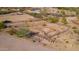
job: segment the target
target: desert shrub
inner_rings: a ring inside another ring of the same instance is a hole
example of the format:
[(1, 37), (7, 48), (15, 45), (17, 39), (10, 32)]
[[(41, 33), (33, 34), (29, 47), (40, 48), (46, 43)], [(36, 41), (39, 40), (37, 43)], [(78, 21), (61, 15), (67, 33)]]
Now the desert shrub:
[(43, 16), (41, 14), (35, 13), (30, 13), (30, 15), (35, 16), (33, 17), (41, 18)]
[(44, 26), (46, 26), (45, 22), (43, 25)]
[(27, 29), (20, 28), (20, 29), (16, 31), (16, 35), (19, 37), (25, 37), (26, 35), (27, 32), (28, 34), (29, 30)]
[(36, 42), (34, 39), (33, 42)]
[(5, 28), (5, 24), (2, 22), (0, 22), (0, 29), (1, 29)]
[(33, 32), (28, 29), (20, 28), (20, 29), (16, 31), (16, 35), (19, 37), (28, 37), (29, 38), (37, 34), (38, 33)]
[(5, 14), (12, 13), (10, 11), (0, 11), (0, 14)]
[(37, 34), (38, 34), (38, 33), (30, 31), (26, 33), (27, 38), (28, 37), (32, 37)]
[(65, 14), (64, 10), (61, 11), (63, 17)]
[(61, 20), (61, 21), (63, 24), (67, 24), (68, 23), (65, 17), (64, 16)]
[(55, 23), (56, 23), (60, 20), (58, 18), (54, 17), (49, 17), (48, 20), (48, 22)]
[(16, 29), (12, 28), (10, 28), (7, 32), (11, 35), (15, 34), (16, 33)]
[(73, 31), (77, 34), (79, 35), (79, 29), (74, 29)]
[(66, 43), (69, 43), (69, 41), (66, 41)]
[(11, 10), (6, 9), (4, 10), (0, 10), (0, 14), (4, 15), (2, 14), (8, 14), (14, 12), (16, 12)]
[(7, 31), (10, 35), (14, 35), (14, 34), (18, 37), (28, 37), (29, 38), (35, 35), (36, 34), (38, 33), (36, 33), (31, 31), (27, 28), (22, 28), (16, 29), (12, 28), (8, 31)]
[(19, 12), (23, 12), (25, 9), (25, 7), (21, 8), (19, 8)]
[(2, 22), (4, 23), (12, 23), (12, 21), (6, 20), (4, 21)]
[(78, 28), (74, 26), (73, 28), (72, 26), (72, 29), (76, 29)]

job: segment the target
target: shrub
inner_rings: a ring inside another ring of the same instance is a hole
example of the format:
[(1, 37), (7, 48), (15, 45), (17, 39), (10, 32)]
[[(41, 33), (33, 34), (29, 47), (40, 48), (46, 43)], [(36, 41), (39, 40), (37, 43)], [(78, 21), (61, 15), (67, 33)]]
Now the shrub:
[(0, 13), (1, 15), (6, 14), (7, 14), (11, 13), (16, 12), (16, 11), (8, 9), (1, 10), (0, 8)]
[(5, 24), (2, 22), (0, 22), (0, 29), (1, 29), (5, 28)]
[(12, 28), (8, 31), (7, 32), (11, 35), (15, 34), (17, 37), (28, 37), (29, 38), (37, 34), (37, 33), (31, 31), (27, 28), (22, 28), (16, 29)]
[(66, 41), (66, 43), (69, 43), (69, 41)]
[(36, 42), (34, 39), (33, 42)]
[(77, 34), (79, 34), (79, 29), (75, 29), (74, 32)]
[(30, 31), (26, 33), (27, 38), (28, 37), (32, 37), (37, 34), (39, 33)]
[(12, 21), (6, 20), (4, 21), (2, 22), (4, 23), (12, 23)]
[(76, 29), (78, 28), (74, 26), (73, 28), (72, 26), (72, 29)]
[(16, 33), (16, 29), (12, 28), (8, 31), (7, 32), (11, 35), (12, 35)]
[(63, 24), (67, 24), (68, 23), (65, 17), (63, 17), (61, 21)]
[(60, 20), (58, 18), (54, 17), (49, 17), (48, 20), (48, 22), (55, 23), (56, 23)]
[(61, 12), (63, 17), (65, 15), (65, 11), (63, 10)]
[(12, 12), (9, 11), (0, 11), (0, 14), (8, 14)]
[(35, 13), (30, 13), (30, 15), (35, 16), (33, 17), (41, 18), (43, 16), (41, 14)]
[(19, 37), (25, 37), (26, 35), (27, 32), (28, 34), (29, 30), (27, 29), (20, 28), (20, 29), (16, 31), (16, 35)]

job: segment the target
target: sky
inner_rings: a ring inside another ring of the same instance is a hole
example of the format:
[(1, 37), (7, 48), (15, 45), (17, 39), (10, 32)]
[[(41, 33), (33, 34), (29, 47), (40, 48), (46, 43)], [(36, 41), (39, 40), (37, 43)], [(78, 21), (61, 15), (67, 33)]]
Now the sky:
[(23, 6), (28, 7), (73, 7), (77, 6), (75, 7), (79, 6), (79, 0), (0, 0), (0, 6), (4, 7), (2, 6), (6, 7), (5, 6), (9, 7), (8, 6), (21, 7)]

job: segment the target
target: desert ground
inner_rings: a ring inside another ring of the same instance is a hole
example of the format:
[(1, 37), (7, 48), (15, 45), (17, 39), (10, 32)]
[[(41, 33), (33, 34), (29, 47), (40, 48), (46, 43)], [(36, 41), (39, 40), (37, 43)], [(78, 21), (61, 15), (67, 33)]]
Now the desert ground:
[[(22, 51), (26, 50), (29, 51), (27, 50), (34, 51), (32, 50), (36, 51), (36, 50), (40, 51), (44, 50), (43, 51), (47, 50), (45, 51), (51, 50), (52, 50), (52, 49), (45, 47), (41, 44), (37, 42), (35, 43), (32, 42), (32, 40), (27, 38), (28, 39), (18, 38), (16, 36), (12, 36), (7, 33), (3, 32), (1, 33), (0, 34), (0, 50), (4, 51), (2, 50), (7, 51), (13, 51), (11, 50), (17, 51), (15, 50), (19, 51), (22, 50)], [(29, 21), (28, 20), (29, 18), (33, 18), (33, 17), (26, 15), (19, 16), (17, 15), (4, 15), (0, 17), (0, 19), (3, 19), (1, 20), (6, 19), (11, 20), (15, 22), (22, 21)], [(24, 25), (24, 23), (22, 22), (21, 25)], [(15, 23), (14, 25), (16, 25)], [(23, 20), (23, 19), (24, 19), (25, 20)]]
[[(79, 41), (78, 37), (79, 38), (78, 34), (75, 34), (72, 28), (75, 27), (77, 27), (79, 30), (79, 24), (77, 20), (77, 17), (75, 16), (71, 17), (73, 16), (66, 17), (66, 19), (68, 23), (67, 25), (63, 24), (60, 22), (56, 23), (52, 23), (48, 21), (44, 20), (40, 19), (42, 18), (34, 17), (31, 15), (23, 13), (24, 14), (19, 14), (19, 16), (16, 12), (14, 13), (7, 14), (3, 15), (0, 15), (0, 21), (4, 21), (9, 20), (7, 21), (11, 21), (13, 22), (6, 25), (8, 26), (12, 26), (12, 28), (14, 28), (18, 30), (20, 28), (24, 28), (28, 27), (28, 29), (31, 29), (29, 30), (35, 33), (38, 33), (34, 35), (31, 36), (33, 37), (28, 38), (30, 37), (18, 37), (15, 35), (10, 35), (8, 32), (8, 30), (12, 29), (10, 28), (6, 28), (1, 30), (0, 33), (0, 50), (3, 51), (1, 50), (8, 51), (21, 51), (19, 50), (24, 51), (59, 51), (60, 49), (60, 51), (64, 50), (62, 51), (67, 50), (65, 51), (69, 50), (67, 51), (77, 50), (75, 51), (79, 50)], [(61, 22), (62, 17), (59, 17), (59, 18)]]

